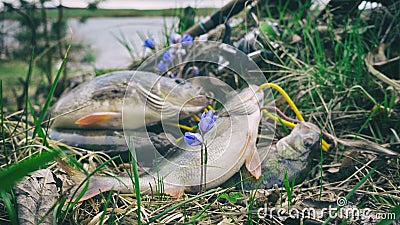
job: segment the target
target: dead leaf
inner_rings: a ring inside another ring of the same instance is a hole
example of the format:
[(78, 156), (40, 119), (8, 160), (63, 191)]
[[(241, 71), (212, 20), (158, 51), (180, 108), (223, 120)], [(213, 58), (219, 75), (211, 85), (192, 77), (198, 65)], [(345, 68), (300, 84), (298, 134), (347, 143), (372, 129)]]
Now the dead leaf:
[(53, 224), (52, 219), (53, 213), (51, 212), (53, 206), (56, 202), (59, 197), (58, 186), (59, 182), (56, 181), (56, 177), (51, 170), (46, 169), (42, 169), (34, 172), (16, 185), (14, 188), (15, 195), (17, 200), (19, 224)]

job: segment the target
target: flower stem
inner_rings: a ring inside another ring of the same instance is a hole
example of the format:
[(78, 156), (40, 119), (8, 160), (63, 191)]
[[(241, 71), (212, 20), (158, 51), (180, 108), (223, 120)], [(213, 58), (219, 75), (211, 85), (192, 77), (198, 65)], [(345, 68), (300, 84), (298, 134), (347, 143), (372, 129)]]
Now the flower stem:
[(201, 164), (201, 168), (200, 183), (200, 189), (199, 187), (200, 192), (203, 192), (203, 182), (204, 172), (203, 161), (204, 163), (203, 158), (203, 152), (204, 148), (203, 150), (204, 145), (202, 143), (201, 148), (201, 158), (200, 156)]
[[(204, 141), (201, 145), (201, 158), (200, 156), (201, 162), (201, 173), (200, 192), (202, 193), (206, 191), (206, 178), (207, 160), (207, 149), (206, 144)], [(202, 140), (204, 140), (204, 131), (203, 133), (200, 129), (200, 133), (202, 137)]]
[(207, 191), (206, 190), (206, 182), (207, 178), (206, 180), (207, 168), (207, 160), (208, 156), (207, 151), (206, 143), (204, 143), (204, 188), (203, 192)]

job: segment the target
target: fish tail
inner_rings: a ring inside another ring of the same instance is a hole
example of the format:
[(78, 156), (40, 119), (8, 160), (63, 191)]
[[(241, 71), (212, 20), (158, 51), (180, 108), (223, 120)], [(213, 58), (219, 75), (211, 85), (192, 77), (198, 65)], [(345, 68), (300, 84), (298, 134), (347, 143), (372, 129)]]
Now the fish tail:
[[(113, 190), (122, 193), (129, 193), (134, 194), (135, 190), (134, 177), (123, 177), (101, 176), (92, 176), (88, 177), (82, 173), (76, 173), (69, 177), (75, 183), (70, 190), (69, 201), (74, 201), (78, 199), (78, 203), (88, 199), (89, 199), (101, 193)], [(141, 194), (157, 194), (164, 193), (170, 195), (174, 197), (179, 197), (183, 195), (183, 189), (174, 187), (170, 185), (166, 185), (162, 183), (156, 181), (153, 177), (148, 175), (139, 178), (139, 185)]]
[(70, 166), (59, 158), (57, 158), (58, 165), (67, 173), (70, 182), (63, 182), (63, 189), (67, 194), (69, 202), (73, 202), (77, 200), (79, 202), (89, 199), (103, 192), (109, 191), (116, 188), (124, 187), (116, 177), (112, 177), (108, 176), (107, 177), (97, 176), (88, 176), (84, 173)]
[[(103, 192), (109, 191), (113, 190), (122, 193), (128, 193), (135, 194), (135, 189), (134, 178), (128, 177), (113, 177), (97, 176), (93, 176), (88, 179), (88, 183), (84, 184), (77, 193), (78, 193), (74, 199), (80, 195), (79, 193), (82, 193), (79, 199), (79, 202), (89, 199)], [(158, 181), (151, 176), (147, 175), (139, 178), (139, 185), (141, 194), (159, 194), (163, 193), (171, 196), (177, 198), (181, 197), (184, 193), (184, 188), (162, 183), (161, 181)], [(87, 188), (84, 187), (87, 185)]]
[[(69, 184), (65, 181), (63, 189), (67, 191), (68, 195), (68, 201), (73, 202), (77, 201), (82, 202), (104, 192), (113, 190), (122, 193), (135, 193), (134, 177), (100, 176), (88, 176), (82, 172), (73, 168), (60, 159), (57, 159), (59, 165), (68, 175), (73, 184)], [(169, 184), (164, 183), (162, 179), (154, 177), (150, 175), (147, 175), (139, 177), (139, 185), (141, 194), (155, 194), (164, 193), (177, 198), (181, 197), (184, 192), (184, 188)]]
[(134, 185), (130, 177), (123, 177), (101, 176), (91, 176), (87, 177), (86, 175), (74, 175), (70, 177), (74, 184), (71, 189), (69, 197), (69, 201), (74, 201), (78, 199), (78, 203), (91, 198), (101, 193), (113, 190), (122, 193), (134, 193)]
[(184, 193), (184, 188), (179, 186), (174, 185), (167, 183), (166, 184), (162, 178), (162, 177), (157, 178), (157, 177), (149, 175), (142, 177), (140, 177), (139, 182), (141, 193), (146, 194), (159, 194), (163, 193), (171, 196), (177, 198), (181, 197)]
[[(78, 170), (70, 166), (58, 157), (56, 160), (58, 164), (67, 174), (70, 182), (63, 182), (63, 190), (67, 193), (69, 202), (72, 202), (79, 198), (80, 193), (85, 189), (87, 190), (83, 195), (84, 199), (80, 199), (79, 201), (82, 201), (90, 198), (94, 196), (93, 194), (90, 194), (94, 191), (88, 191), (89, 187), (92, 185), (90, 185), (86, 188), (84, 182), (87, 181), (87, 177), (85, 174)], [(89, 184), (91, 183), (93, 182), (89, 182)]]

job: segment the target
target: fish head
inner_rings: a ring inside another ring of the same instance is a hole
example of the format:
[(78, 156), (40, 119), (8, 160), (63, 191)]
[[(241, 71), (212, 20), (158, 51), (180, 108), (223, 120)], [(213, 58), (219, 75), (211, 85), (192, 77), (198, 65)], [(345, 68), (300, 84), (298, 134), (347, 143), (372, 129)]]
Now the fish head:
[(177, 112), (181, 113), (186, 116), (196, 113), (204, 109), (208, 105), (208, 101), (205, 95), (202, 87), (191, 84), (190, 82), (182, 79), (177, 78), (159, 77), (152, 85), (147, 88), (151, 91), (148, 97), (154, 96), (159, 102), (161, 101), (160, 105), (162, 105), (162, 110), (166, 110), (166, 112)]
[(285, 137), (278, 141), (277, 145), (277, 149), (282, 157), (289, 159), (295, 159), (320, 147), (320, 142), (321, 130), (315, 125), (311, 123), (307, 122), (301, 122), (292, 130), (291, 134)]
[(234, 91), (229, 94), (228, 99), (224, 105), (224, 107), (218, 114), (219, 116), (238, 115), (249, 115), (255, 112), (260, 112), (262, 106), (264, 101), (264, 91), (258, 90), (258, 86), (254, 85), (250, 85), (239, 92)]
[(292, 133), (294, 133), (295, 145), (297, 148), (312, 149), (319, 146), (320, 142), (321, 134), (321, 130), (314, 124), (307, 122), (302, 122), (296, 126), (293, 130)]

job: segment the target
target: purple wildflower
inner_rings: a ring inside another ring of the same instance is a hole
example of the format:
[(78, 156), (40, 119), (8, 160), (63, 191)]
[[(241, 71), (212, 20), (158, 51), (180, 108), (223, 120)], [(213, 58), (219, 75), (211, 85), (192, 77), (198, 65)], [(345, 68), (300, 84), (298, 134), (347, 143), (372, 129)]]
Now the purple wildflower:
[(170, 35), (169, 40), (170, 44), (174, 44), (182, 42), (181, 41), (181, 37), (182, 39), (181, 35), (174, 33)]
[(196, 146), (202, 144), (202, 138), (200, 134), (199, 133), (185, 132), (184, 139), (185, 143), (189, 145), (190, 146)]
[(144, 40), (144, 42), (143, 46), (146, 47), (150, 48), (151, 49), (155, 49), (155, 42), (153, 38), (148, 38)]
[(193, 69), (193, 74), (196, 76), (200, 74), (200, 69), (196, 66), (194, 66)]
[(168, 68), (168, 64), (163, 61), (160, 61), (157, 66), (157, 70), (161, 72), (167, 71)]
[(163, 53), (162, 58), (163, 60), (168, 63), (169, 62), (171, 62), (173, 58), (173, 55), (169, 52), (171, 51), (167, 50)]
[(198, 125), (200, 130), (204, 133), (210, 130), (215, 124), (216, 120), (218, 117), (214, 115), (213, 111), (211, 110), (210, 109), (207, 113), (203, 113), (201, 117), (200, 121)]
[(186, 46), (192, 44), (193, 42), (193, 37), (189, 34), (184, 34), (181, 41), (182, 43), (182, 45)]

